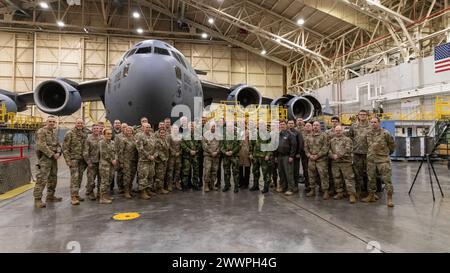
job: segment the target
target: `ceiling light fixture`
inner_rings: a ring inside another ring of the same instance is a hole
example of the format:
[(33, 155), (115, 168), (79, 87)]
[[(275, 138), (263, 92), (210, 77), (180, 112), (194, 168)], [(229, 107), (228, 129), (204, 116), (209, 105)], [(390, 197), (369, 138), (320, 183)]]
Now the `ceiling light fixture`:
[(46, 9), (50, 8), (49, 7), (48, 3), (44, 2), (40, 2), (39, 4), (41, 8)]
[(305, 23), (304, 19), (301, 18), (297, 20), (297, 24), (301, 26)]
[(63, 21), (59, 20), (58, 22), (57, 20), (57, 25), (60, 27), (64, 27), (65, 25), (65, 23)]
[(137, 19), (138, 18), (140, 18), (140, 14), (138, 12), (134, 11), (132, 14), (133, 17)]
[(136, 33), (142, 34), (144, 32), (142, 28), (138, 28), (136, 31), (138, 32)]
[(204, 40), (205, 39), (208, 37), (208, 34), (206, 33), (202, 33), (201, 36)]

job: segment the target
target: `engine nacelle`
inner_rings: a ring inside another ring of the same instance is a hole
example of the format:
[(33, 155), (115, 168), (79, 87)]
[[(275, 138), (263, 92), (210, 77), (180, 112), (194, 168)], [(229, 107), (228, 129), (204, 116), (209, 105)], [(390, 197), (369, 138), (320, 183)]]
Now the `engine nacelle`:
[(301, 118), (305, 121), (308, 121), (313, 118), (315, 114), (314, 107), (313, 103), (308, 99), (302, 96), (296, 96), (289, 100), (289, 101), (286, 105), (286, 106), (288, 110), (288, 115), (289, 119), (294, 119)]
[(3, 103), (4, 103), (6, 107), (6, 111), (8, 112), (12, 112), (16, 113), (17, 111), (17, 105), (14, 100), (7, 96), (2, 94), (0, 94), (0, 104)]
[(251, 86), (243, 84), (241, 84), (237, 86), (232, 88), (233, 91), (229, 94), (227, 100), (230, 101), (234, 101), (239, 102), (240, 106), (246, 107), (250, 105), (261, 105), (262, 101), (262, 97), (259, 91), (255, 88)]
[(72, 114), (81, 108), (81, 104), (82, 100), (80, 95), (77, 89), (71, 85), (59, 79), (45, 81), (39, 84), (34, 92), (34, 100), (38, 108), (42, 111), (46, 113), (60, 116)]
[(288, 118), (291, 119), (303, 118), (303, 120), (307, 121), (311, 120), (315, 116), (322, 115), (322, 107), (319, 101), (314, 97), (310, 95), (301, 96), (285, 95), (275, 99), (271, 103), (271, 105), (276, 106), (283, 106), (287, 108), (288, 112)]
[(287, 96), (283, 96), (275, 99), (271, 102), (271, 105), (276, 106), (285, 106), (293, 96), (289, 95), (285, 95)]

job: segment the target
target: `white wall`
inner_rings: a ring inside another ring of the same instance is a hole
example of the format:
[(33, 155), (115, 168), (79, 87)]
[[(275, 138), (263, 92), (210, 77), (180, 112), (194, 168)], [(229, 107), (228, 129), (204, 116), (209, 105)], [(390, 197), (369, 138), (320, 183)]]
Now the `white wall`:
[[(361, 84), (368, 82), (374, 88), (381, 88), (382, 94), (386, 94), (404, 91), (437, 85), (450, 82), (450, 71), (434, 74), (434, 60), (432, 56), (426, 58), (414, 60), (409, 63), (404, 63), (397, 66), (349, 80), (346, 80), (341, 83), (342, 95), (342, 100), (351, 100), (355, 98), (356, 87)], [(325, 103), (326, 99), (330, 101), (337, 101), (337, 84), (326, 86), (314, 91), (321, 103)], [(362, 108), (371, 109), (371, 104), (367, 99), (367, 95), (360, 93), (360, 102), (349, 105), (341, 105), (341, 113), (354, 112)], [(401, 111), (401, 100), (385, 102), (383, 104), (385, 112), (397, 112)], [(436, 95), (426, 96), (422, 98), (422, 107), (427, 111), (432, 111)], [(450, 89), (447, 93), (438, 95), (450, 95)]]

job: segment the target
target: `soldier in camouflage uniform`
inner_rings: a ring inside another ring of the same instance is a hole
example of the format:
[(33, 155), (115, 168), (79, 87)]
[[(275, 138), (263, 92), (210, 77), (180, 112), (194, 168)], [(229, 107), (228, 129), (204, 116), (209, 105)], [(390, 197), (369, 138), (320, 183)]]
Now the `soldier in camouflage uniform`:
[(171, 133), (169, 139), (170, 154), (168, 163), (167, 180), (167, 189), (170, 193), (175, 186), (178, 190), (182, 190), (181, 185), (181, 135), (179, 132), (179, 128), (177, 125), (173, 125), (171, 129)]
[(104, 138), (99, 142), (99, 146), (100, 160), (99, 167), (101, 180), (100, 185), (100, 196), (99, 200), (101, 204), (108, 204), (112, 203), (113, 198), (108, 195), (108, 191), (112, 177), (114, 174), (114, 167), (118, 164), (117, 155), (114, 142), (112, 139), (112, 129), (105, 129), (103, 134)]
[(308, 164), (308, 170), (310, 182), (310, 190), (306, 197), (311, 197), (315, 196), (316, 192), (317, 176), (320, 176), (321, 183), (322, 189), (324, 192), (323, 199), (325, 200), (329, 199), (330, 195), (329, 191), (328, 168), (328, 158), (329, 144), (328, 139), (326, 135), (320, 131), (320, 123), (317, 121), (313, 123), (313, 130), (312, 134), (308, 135), (305, 140), (305, 152), (309, 159)]
[(96, 177), (98, 181), (97, 184), (97, 193), (100, 197), (100, 187), (99, 164), (99, 142), (102, 138), (100, 134), (100, 128), (97, 123), (92, 126), (92, 134), (87, 137), (83, 151), (83, 155), (84, 159), (88, 166), (87, 170), (87, 174), (86, 195), (92, 201), (96, 200), (96, 197), (94, 193), (95, 183)]
[[(140, 120), (140, 122), (141, 124), (135, 128), (135, 136), (138, 136), (136, 135), (143, 132), (143, 124), (148, 124), (146, 123), (150, 124), (147, 117), (142, 117)], [(150, 132), (153, 132), (153, 130), (150, 125)]]
[(356, 183), (356, 189), (358, 196), (362, 192), (368, 190), (366, 189), (367, 179), (367, 136), (371, 130), (370, 125), (368, 121), (368, 112), (365, 110), (360, 110), (358, 114), (358, 120), (359, 120), (356, 124), (352, 124), (347, 134), (353, 141), (353, 165), (355, 173)]
[[(331, 139), (335, 137), (336, 134), (335, 131), (336, 126), (340, 125), (340, 120), (338, 116), (334, 116), (331, 118), (332, 128), (329, 129), (325, 131), (325, 133), (328, 139), (329, 144), (331, 140)], [(334, 179), (333, 175), (329, 175), (329, 189), (331, 193), (335, 191)], [(333, 163), (331, 158), (329, 158), (328, 161), (328, 173), (331, 174), (332, 174), (332, 163)]]
[[(258, 135), (256, 140), (251, 140), (250, 145), (250, 158), (252, 162), (253, 184), (252, 188), (250, 188), (250, 191), (255, 191), (259, 190), (260, 169), (263, 175), (264, 185), (262, 193), (266, 193), (269, 191), (269, 187), (271, 178), (271, 161), (272, 151), (263, 151), (262, 146), (263, 145), (270, 143), (270, 136), (266, 135)], [(264, 123), (260, 123), (259, 127), (264, 126), (265, 128), (266, 124)]]
[(197, 191), (201, 190), (199, 183), (199, 155), (201, 142), (194, 139), (195, 123), (191, 121), (190, 126), (191, 130), (190, 135), (188, 139), (184, 138), (181, 143), (182, 155), (182, 165), (183, 167), (182, 172), (182, 176), (183, 190), (187, 190), (189, 187), (189, 180), (191, 177), (191, 181), (193, 190)]
[(125, 134), (120, 143), (118, 153), (121, 157), (120, 158), (120, 162), (123, 173), (124, 193), (124, 197), (128, 199), (132, 199), (132, 188), (137, 169), (138, 154), (136, 146), (136, 141), (133, 135), (133, 127), (127, 127), (126, 129), (122, 129)]
[(377, 171), (380, 174), (382, 181), (385, 185), (385, 188), (387, 192), (387, 207), (393, 207), (394, 205), (392, 199), (393, 191), (393, 187), (391, 179), (391, 175), (392, 171), (391, 166), (390, 154), (394, 152), (395, 148), (395, 144), (394, 139), (387, 130), (380, 127), (380, 120), (377, 116), (371, 119), (372, 131), (367, 136), (368, 151), (367, 155), (368, 161), (367, 161), (368, 187), (369, 195), (361, 201), (365, 202), (373, 202), (377, 201), (376, 194), (376, 183)]
[[(302, 174), (299, 174), (299, 179), (298, 183), (305, 183), (305, 189), (309, 188), (308, 166), (308, 159), (305, 152), (304, 148), (304, 144), (302, 149), (300, 149), (300, 153), (302, 168)], [(297, 118), (296, 123), (296, 128), (298, 132), (302, 135), (303, 140), (304, 140), (307, 133), (305, 129), (306, 124), (303, 119), (304, 118)]]
[[(278, 162), (274, 152), (273, 154), (272, 152), (271, 161), (271, 169), (272, 183), (275, 188), (276, 186), (276, 191), (280, 193), (284, 190), (281, 187), (281, 185), (278, 180)], [(272, 137), (275, 137), (276, 134), (279, 134), (279, 124), (278, 120), (275, 120), (271, 122), (270, 128)]]
[(235, 138), (237, 138), (235, 130), (234, 124), (228, 123), (226, 127), (226, 138), (222, 141), (220, 150), (224, 156), (223, 158), (224, 180), (225, 184), (222, 191), (226, 192), (230, 189), (231, 185), (230, 180), (233, 174), (234, 187), (234, 191), (236, 194), (239, 190), (239, 167), (238, 156), (240, 148), (240, 141)]
[(156, 138), (156, 145), (155, 149), (157, 154), (155, 162), (155, 189), (158, 194), (167, 194), (170, 192), (164, 189), (164, 183), (167, 169), (167, 165), (170, 153), (169, 144), (166, 135), (165, 127), (163, 127), (158, 130), (159, 135)]
[(334, 179), (336, 191), (337, 193), (334, 197), (334, 199), (339, 200), (344, 197), (343, 190), (344, 192), (343, 186), (345, 181), (346, 190), (350, 197), (349, 201), (353, 204), (356, 202), (355, 183), (355, 178), (352, 166), (352, 158), (353, 144), (351, 139), (343, 135), (343, 128), (340, 126), (336, 126), (334, 129), (334, 137), (330, 139), (330, 145), (329, 156), (332, 161), (332, 172)]
[(57, 184), (57, 161), (61, 155), (61, 148), (58, 142), (55, 126), (56, 126), (56, 118), (53, 116), (48, 116), (45, 127), (39, 129), (36, 134), (36, 152), (38, 161), (37, 166), (37, 170), (36, 183), (33, 194), (35, 201), (35, 208), (43, 208), (47, 205), (42, 202), (42, 193), (47, 185), (47, 193), (46, 202), (59, 202), (63, 199), (55, 196), (55, 192)]
[(204, 187), (204, 192), (208, 192), (213, 189), (214, 189), (215, 181), (217, 177), (217, 171), (219, 166), (220, 144), (220, 139), (219, 135), (216, 131), (216, 126), (214, 122), (209, 123), (210, 129), (207, 133), (206, 131), (202, 141), (202, 146), (204, 161), (204, 165), (203, 163), (204, 168), (203, 172), (204, 178), (203, 177)]
[(138, 152), (139, 157), (138, 166), (138, 189), (140, 192), (140, 198), (145, 200), (150, 199), (150, 187), (154, 182), (155, 171), (156, 149), (156, 142), (154, 136), (150, 131), (150, 124), (144, 123), (142, 128), (143, 132), (136, 136), (136, 144)]
[(86, 168), (86, 163), (83, 157), (83, 151), (85, 143), (87, 136), (84, 131), (84, 123), (82, 119), (76, 119), (75, 127), (67, 132), (64, 138), (63, 147), (63, 155), (65, 159), (67, 165), (69, 166), (71, 179), (70, 181), (71, 201), (71, 205), (79, 205), (80, 201), (84, 201), (84, 199), (79, 196), (79, 192), (81, 185), (84, 172)]
[[(116, 174), (111, 182), (111, 184), (110, 189), (112, 193), (114, 190), (114, 185), (116, 184), (119, 190), (119, 194), (123, 194), (124, 192), (124, 184), (123, 179), (124, 173), (122, 168), (122, 164), (119, 159), (119, 163), (116, 167), (115, 172)], [(121, 141), (122, 142), (125, 137), (124, 133), (129, 124), (124, 123), (120, 123), (120, 120), (119, 122), (119, 126), (114, 125), (114, 130), (113, 139), (116, 146), (116, 151), (119, 151), (122, 145)], [(116, 119), (115, 124), (117, 120)]]

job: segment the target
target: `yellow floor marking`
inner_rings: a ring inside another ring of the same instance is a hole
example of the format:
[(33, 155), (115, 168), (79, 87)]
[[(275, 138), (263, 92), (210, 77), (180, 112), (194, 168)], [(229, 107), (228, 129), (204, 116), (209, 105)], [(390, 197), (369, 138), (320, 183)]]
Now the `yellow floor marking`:
[(3, 194), (0, 194), (0, 200), (6, 200), (12, 198), (25, 192), (35, 187), (35, 183), (29, 183), (14, 189)]
[(123, 221), (132, 220), (140, 217), (140, 214), (138, 213), (133, 212), (129, 213), (121, 213), (115, 214), (112, 218), (119, 221)]

